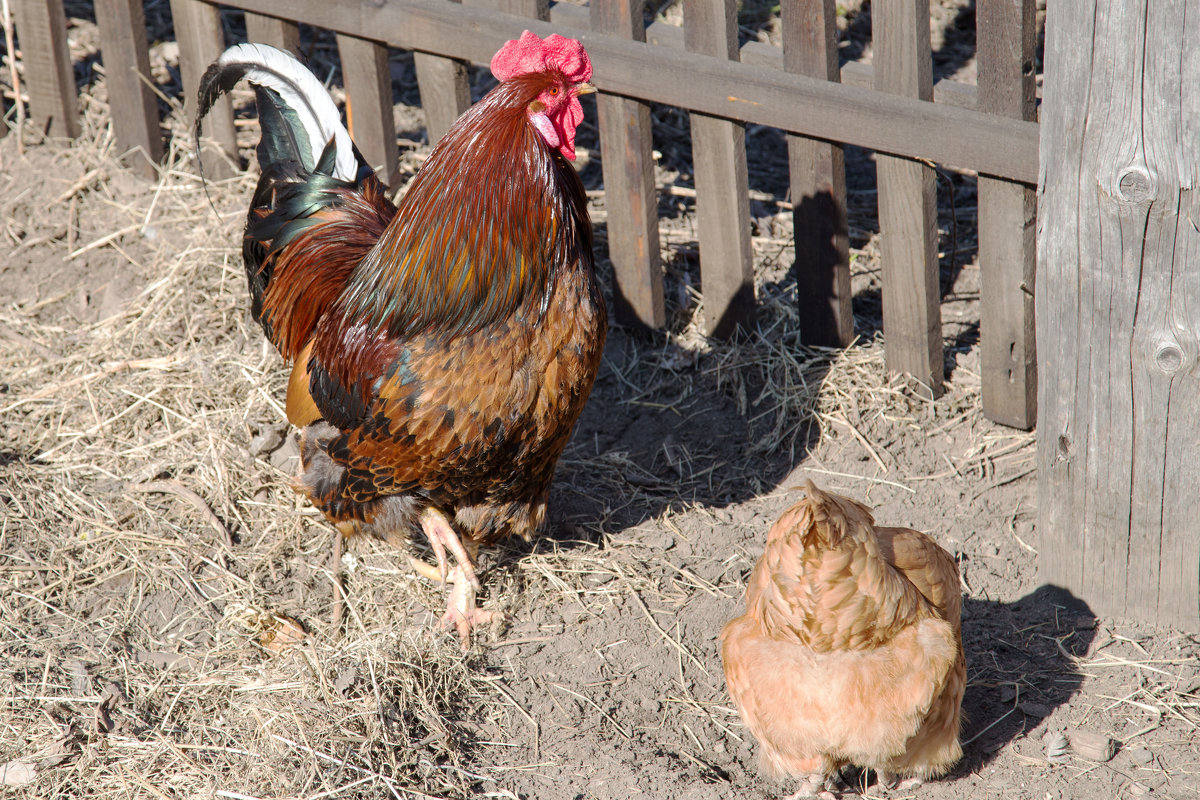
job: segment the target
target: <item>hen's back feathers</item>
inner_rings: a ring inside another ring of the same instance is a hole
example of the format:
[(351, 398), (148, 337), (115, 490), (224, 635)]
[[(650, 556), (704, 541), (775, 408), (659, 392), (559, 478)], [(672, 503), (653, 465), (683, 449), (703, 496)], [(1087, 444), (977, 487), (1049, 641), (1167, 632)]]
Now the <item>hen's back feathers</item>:
[(961, 698), (965, 684), (965, 666), (960, 643), (960, 597), (956, 562), (928, 536), (908, 529), (876, 527), (868, 508), (852, 500), (821, 491), (809, 482), (806, 499), (787, 511), (772, 527), (764, 553), (752, 573), (746, 591), (747, 614), (728, 623), (721, 637), (728, 687), (746, 723), (761, 741), (763, 764), (772, 775), (827, 773), (846, 763), (924, 777), (942, 773), (962, 755), (957, 739)]

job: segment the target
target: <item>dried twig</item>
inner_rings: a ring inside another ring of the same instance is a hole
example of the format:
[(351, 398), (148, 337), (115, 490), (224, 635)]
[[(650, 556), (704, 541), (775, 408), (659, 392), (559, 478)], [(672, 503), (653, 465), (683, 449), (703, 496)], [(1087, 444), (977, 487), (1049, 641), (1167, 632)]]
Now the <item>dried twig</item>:
[(202, 515), (221, 535), (224, 543), (232, 548), (234, 542), (232, 534), (204, 499), (197, 493), (173, 480), (159, 480), (150, 482), (126, 484), (128, 491), (146, 493), (166, 493), (174, 495), (187, 501), (200, 511)]

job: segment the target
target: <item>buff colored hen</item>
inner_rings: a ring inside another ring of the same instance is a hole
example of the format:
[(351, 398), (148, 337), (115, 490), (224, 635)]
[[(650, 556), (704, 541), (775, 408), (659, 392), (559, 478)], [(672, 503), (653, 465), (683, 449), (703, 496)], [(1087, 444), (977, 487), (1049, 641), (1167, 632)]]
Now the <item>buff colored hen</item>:
[(721, 635), (723, 662), (729, 691), (744, 721), (760, 742), (762, 767), (770, 777), (804, 777), (807, 783), (796, 796), (822, 795), (826, 784), (844, 764), (875, 769), (886, 782), (892, 774), (920, 780), (944, 774), (960, 757), (960, 707), (965, 685), (965, 662), (961, 643), (959, 574), (955, 560), (928, 535), (909, 529), (876, 527), (870, 511), (858, 502), (819, 490), (809, 481), (806, 499), (789, 509), (771, 528), (763, 555), (752, 572), (746, 592), (746, 614), (727, 623)]

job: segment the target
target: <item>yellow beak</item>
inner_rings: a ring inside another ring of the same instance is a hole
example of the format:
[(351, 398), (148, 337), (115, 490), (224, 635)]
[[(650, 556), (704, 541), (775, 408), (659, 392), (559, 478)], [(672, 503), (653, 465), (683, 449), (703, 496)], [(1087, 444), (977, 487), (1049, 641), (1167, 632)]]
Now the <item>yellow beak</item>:
[(573, 88), (576, 94), (577, 95), (581, 95), (593, 93), (597, 91), (594, 85), (587, 82), (583, 82), (574, 85)]

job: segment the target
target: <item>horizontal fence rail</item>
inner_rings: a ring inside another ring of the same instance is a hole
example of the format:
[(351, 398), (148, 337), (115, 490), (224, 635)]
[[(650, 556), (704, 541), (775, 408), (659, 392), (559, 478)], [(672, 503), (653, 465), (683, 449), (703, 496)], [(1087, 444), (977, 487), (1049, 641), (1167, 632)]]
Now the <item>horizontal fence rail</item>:
[[(928, 0), (892, 0), (875, 6), (875, 63), (837, 65), (834, 0), (782, 0), (783, 48), (753, 41), (739, 47), (733, 0), (684, 0), (684, 25), (642, 24), (642, 0), (590, 0), (590, 8), (538, 0), (296, 0), (222, 0), (219, 5), (242, 9), (250, 38), (295, 50), (299, 22), (336, 32), (347, 95), (347, 116), (360, 149), (386, 180), (396, 176), (397, 150), (390, 100), (387, 46), (413, 51), (430, 140), (441, 135), (468, 103), (465, 63), (487, 64), (499, 46), (528, 29), (542, 36), (557, 33), (583, 41), (594, 65), (593, 82), (599, 90), (600, 155), (609, 207), (608, 251), (615, 273), (614, 297), (619, 320), (653, 327), (664, 324), (663, 294), (648, 102), (682, 107), (691, 113), (695, 164), (701, 279), (706, 329), (718, 335), (753, 326), (755, 312), (744, 132), (747, 122), (787, 132), (803, 341), (845, 346), (853, 337), (846, 238), (843, 144), (877, 151), (885, 334), (888, 368), (913, 375), (931, 396), (941, 390), (943, 360), (933, 164), (979, 173), (983, 411), (994, 420), (1028, 429), (1035, 418), (1036, 351), (1033, 338), (1034, 192), (1040, 169), (1033, 70), (1034, 0), (977, 0), (978, 87), (931, 78)], [(74, 88), (61, 79), (71, 74), (61, 10), (55, 0), (16, 0), (18, 28), (26, 54), (33, 117), (54, 122), (50, 132), (69, 136), (78, 131)], [(121, 10), (120, 22), (101, 25), (102, 54), (125, 107), (145, 108), (150, 89), (128, 78), (145, 70), (145, 31), (117, 29), (142, 25), (138, 0), (103, 0), (98, 7)], [(225, 46), (216, 5), (203, 0), (171, 0), (187, 107), (193, 110), (198, 76)], [(162, 151), (154, 125), (140, 123), (113, 125), (118, 144), (157, 159)], [(228, 98), (212, 111), (205, 130), (227, 154), (236, 150)]]
[[(1038, 126), (1034, 123), (991, 115), (955, 105), (924, 102), (852, 85), (831, 83), (752, 64), (728, 61), (671, 47), (666, 53), (652, 44), (592, 32), (584, 14), (573, 15), (572, 26), (556, 23), (555, 5), (548, 23), (488, 9), (432, 0), (390, 0), (381, 6), (370, 0), (292, 0), (290, 13), (302, 22), (361, 38), (380, 38), (391, 46), (487, 64), (505, 40), (517, 38), (526, 28), (543, 37), (555, 32), (584, 42), (594, 69), (593, 82), (600, 90), (632, 98), (672, 105), (729, 119), (765, 125), (813, 137), (852, 144), (898, 156), (916, 158), (1036, 185), (1038, 173)], [(279, 13), (277, 0), (225, 0), (220, 4), (263, 14)]]

